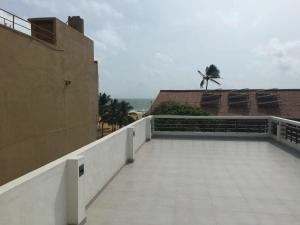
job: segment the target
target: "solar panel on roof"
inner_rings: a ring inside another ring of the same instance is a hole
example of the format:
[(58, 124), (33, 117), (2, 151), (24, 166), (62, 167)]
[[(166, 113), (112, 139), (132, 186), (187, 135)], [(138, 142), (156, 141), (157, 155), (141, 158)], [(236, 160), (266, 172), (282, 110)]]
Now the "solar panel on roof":
[(249, 103), (249, 90), (247, 89), (244, 89), (240, 90), (236, 90), (229, 92), (228, 97), (228, 103), (230, 107), (248, 107)]
[(219, 94), (208, 93), (204, 93), (202, 96), (201, 105), (203, 106), (218, 107), (220, 103), (221, 95)]
[(256, 97), (257, 105), (260, 107), (269, 107), (273, 106), (274, 107), (278, 107), (279, 103), (279, 97), (278, 99), (277, 89), (271, 89), (267, 90), (261, 90), (256, 92)]

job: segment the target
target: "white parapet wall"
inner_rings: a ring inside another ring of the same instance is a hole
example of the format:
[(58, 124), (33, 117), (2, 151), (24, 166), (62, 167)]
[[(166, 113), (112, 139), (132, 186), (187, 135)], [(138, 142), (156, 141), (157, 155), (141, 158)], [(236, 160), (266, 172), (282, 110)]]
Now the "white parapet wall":
[[(19, 225), (23, 224), (34, 225), (60, 225), (73, 224), (76, 219), (81, 220), (84, 216), (81, 203), (86, 207), (92, 200), (122, 167), (126, 164), (128, 155), (128, 128), (133, 126), (135, 134), (133, 138), (133, 151), (136, 151), (146, 140), (146, 129), (152, 129), (146, 126), (146, 117), (105, 137), (81, 148), (63, 157), (0, 187), (0, 225)], [(75, 194), (70, 195), (70, 186), (77, 184), (81, 186), (74, 188), (73, 193), (80, 192), (77, 197), (77, 200), (72, 199), (72, 201), (80, 205), (70, 207), (69, 199)], [(74, 176), (73, 172), (67, 171), (71, 168), (77, 168), (73, 165), (78, 165), (78, 170), (74, 172), (83, 178), (70, 182), (70, 176)], [(81, 158), (85, 159), (76, 163), (75, 161), (71, 167), (69, 162)], [(79, 210), (74, 214), (71, 210)], [(82, 221), (77, 221), (78, 224)]]
[[(135, 153), (140, 148), (143, 143), (145, 143), (145, 142), (147, 138), (146, 134), (147, 122), (147, 118), (145, 118), (140, 121), (137, 121), (130, 126), (134, 127), (134, 137), (133, 146)], [(152, 129), (150, 128), (149, 128), (150, 130)], [(149, 118), (151, 118), (150, 116)]]
[(118, 171), (127, 161), (127, 128), (123, 128), (110, 135), (109, 135), (100, 140), (83, 147), (80, 154), (84, 156), (86, 161), (85, 166), (85, 174), (86, 178), (85, 180), (86, 204), (88, 204), (94, 197), (107, 183)]
[(66, 161), (60, 159), (26, 175), (7, 184), (0, 187), (0, 225), (10, 224), (12, 225), (29, 224), (67, 224), (67, 204), (66, 200), (67, 192), (66, 165)]

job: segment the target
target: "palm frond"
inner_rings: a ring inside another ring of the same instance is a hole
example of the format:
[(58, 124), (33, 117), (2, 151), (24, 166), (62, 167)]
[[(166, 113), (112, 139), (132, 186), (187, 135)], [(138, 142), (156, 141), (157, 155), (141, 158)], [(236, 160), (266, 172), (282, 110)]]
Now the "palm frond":
[(212, 74), (208, 75), (208, 77), (213, 79), (217, 79), (222, 78), (218, 75), (220, 74)]
[(213, 79), (210, 79), (211, 81), (219, 85), (222, 85), (220, 83)]
[(203, 88), (205, 81), (204, 79), (203, 79), (200, 84), (200, 88)]
[(210, 74), (208, 73), (209, 71), (209, 67), (206, 67), (205, 71), (206, 75)]
[(205, 76), (202, 72), (198, 70), (197, 72), (203, 77), (205, 77)]

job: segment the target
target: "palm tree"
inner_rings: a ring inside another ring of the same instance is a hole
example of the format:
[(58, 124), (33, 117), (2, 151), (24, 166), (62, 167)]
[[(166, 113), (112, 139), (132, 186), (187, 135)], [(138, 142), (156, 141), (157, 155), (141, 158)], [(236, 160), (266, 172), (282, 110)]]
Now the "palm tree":
[(207, 66), (205, 71), (205, 75), (200, 71), (198, 69), (198, 73), (202, 76), (202, 80), (200, 84), (200, 86), (202, 89), (205, 83), (206, 85), (206, 91), (208, 87), (208, 82), (211, 81), (219, 85), (221, 84), (214, 79), (220, 79), (220, 72), (218, 68), (214, 65), (213, 64), (209, 66)]
[(130, 123), (133, 122), (131, 117), (128, 115), (129, 111), (134, 108), (128, 103), (129, 102), (123, 101), (119, 102), (118, 99), (111, 99), (110, 95), (106, 95), (105, 93), (101, 94), (100, 92), (99, 99), (99, 114), (100, 118), (99, 123), (101, 123), (102, 137), (104, 136), (103, 131), (104, 131), (103, 127), (105, 122), (106, 123), (112, 126), (112, 131), (115, 131), (117, 128), (117, 126), (121, 127)]
[(130, 119), (128, 115), (129, 111), (133, 109), (134, 108), (130, 105), (131, 104), (125, 101), (121, 101), (119, 104), (119, 108), (118, 123), (119, 127), (121, 127), (130, 123)]
[(110, 101), (109, 108), (109, 112), (108, 125), (109, 123), (112, 127), (112, 131), (115, 131), (116, 130), (116, 126), (118, 121), (119, 113), (119, 101), (116, 99), (114, 99)]
[(111, 99), (110, 95), (106, 95), (105, 93), (101, 94), (100, 92), (99, 99), (99, 103), (98, 101), (99, 109), (99, 113), (100, 119), (99, 123), (101, 123), (101, 135), (103, 138), (103, 127), (105, 122), (108, 122), (109, 118), (109, 113), (110, 109), (109, 108), (109, 104), (111, 100)]

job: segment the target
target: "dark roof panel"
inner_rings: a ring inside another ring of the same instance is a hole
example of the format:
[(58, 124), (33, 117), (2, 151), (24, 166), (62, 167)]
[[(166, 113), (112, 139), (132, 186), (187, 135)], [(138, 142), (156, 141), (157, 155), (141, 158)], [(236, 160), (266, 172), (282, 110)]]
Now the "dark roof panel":
[[(215, 115), (241, 115), (258, 116), (271, 115), (293, 119), (300, 119), (300, 89), (271, 89), (267, 90), (255, 89), (247, 89), (247, 102), (248, 106), (247, 111), (242, 103), (240, 107), (237, 105), (230, 107), (231, 101), (228, 100), (235, 94), (240, 93), (246, 93), (238, 90), (226, 89), (227, 90), (218, 89), (216, 90), (210, 90), (205, 94), (221, 95), (218, 110), (211, 113)], [(206, 111), (210, 112), (205, 105), (201, 106), (202, 97), (205, 91), (199, 90), (161, 90), (153, 104), (152, 109), (154, 109), (163, 102), (168, 101), (173, 101), (194, 106), (199, 107)]]

